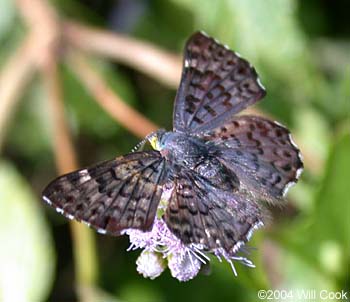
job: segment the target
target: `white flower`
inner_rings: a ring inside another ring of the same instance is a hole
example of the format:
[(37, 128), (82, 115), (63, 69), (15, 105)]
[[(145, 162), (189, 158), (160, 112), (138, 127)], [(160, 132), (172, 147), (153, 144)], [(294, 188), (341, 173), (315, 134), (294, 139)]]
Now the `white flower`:
[(141, 274), (146, 278), (147, 277), (153, 280), (154, 279), (160, 275), (164, 270), (166, 266), (164, 260), (159, 253), (152, 252), (150, 251), (144, 250), (140, 255), (137, 260), (136, 262), (137, 266), (137, 271)]
[(183, 255), (179, 253), (174, 253), (168, 257), (168, 266), (171, 272), (171, 275), (175, 278), (176, 278), (180, 281), (187, 281), (194, 278), (198, 273), (201, 267), (201, 262), (198, 260), (199, 259), (189, 252), (188, 252), (184, 254)]

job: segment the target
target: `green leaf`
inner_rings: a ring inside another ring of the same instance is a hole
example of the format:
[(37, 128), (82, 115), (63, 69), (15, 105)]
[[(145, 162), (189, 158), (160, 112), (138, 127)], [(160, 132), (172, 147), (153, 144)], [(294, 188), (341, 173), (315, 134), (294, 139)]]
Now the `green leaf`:
[[(330, 276), (324, 274), (320, 274), (320, 271), (315, 267), (309, 264), (306, 259), (295, 253), (289, 249), (282, 252), (279, 256), (277, 261), (276, 266), (281, 268), (282, 278), (279, 287), (284, 290), (291, 291), (293, 295), (301, 292), (302, 291), (306, 292), (307, 290), (312, 289), (316, 290), (318, 292), (321, 290), (334, 290), (335, 288), (334, 280), (331, 279)], [(305, 301), (294, 297), (293, 301)]]
[(13, 25), (15, 17), (15, 8), (14, 1), (8, 0), (0, 0), (0, 39), (1, 39), (3, 35), (7, 33)]
[(13, 119), (10, 122), (9, 132), (7, 136), (7, 144), (9, 149), (14, 151), (16, 155), (35, 163), (41, 162), (43, 158), (47, 156), (48, 152), (51, 148), (50, 134), (51, 124), (51, 115), (48, 114), (50, 105), (47, 99), (47, 95), (42, 84), (38, 81), (34, 81), (23, 94), (23, 99), (19, 105)]
[[(321, 114), (311, 106), (303, 106), (303, 109), (298, 111), (298, 114), (295, 115), (295, 131), (293, 132), (298, 138), (298, 143), (302, 146), (307, 150), (313, 150), (318, 161), (323, 163), (325, 161), (329, 151), (331, 139), (331, 134), (329, 126), (327, 122)], [(304, 149), (301, 149), (302, 154)]]
[(1, 244), (0, 253), (1, 262), (0, 267), (0, 301), (21, 301), (25, 302), (46, 300), (45, 299), (52, 284), (55, 262), (52, 240), (38, 200), (33, 194), (28, 185), (12, 164), (1, 160), (0, 163), (0, 240)]
[(344, 252), (350, 245), (350, 231), (349, 218), (350, 214), (349, 201), (350, 160), (350, 136), (348, 133), (341, 136), (336, 142), (331, 153), (326, 166), (326, 172), (320, 191), (316, 198), (316, 210), (315, 217), (317, 217), (313, 226), (313, 235), (320, 240), (334, 241), (344, 248)]
[[(322, 289), (327, 285), (326, 289), (341, 289), (346, 282), (347, 269), (349, 266), (350, 256), (349, 252), (350, 242), (350, 233), (349, 218), (350, 210), (349, 206), (350, 152), (350, 135), (347, 133), (338, 138), (335, 142), (327, 161), (324, 177), (320, 185), (320, 189), (315, 196), (313, 204), (314, 208), (311, 214), (307, 216), (302, 216), (297, 220), (287, 225), (276, 234), (277, 239), (285, 249), (283, 256), (283, 263), (289, 263), (287, 267), (284, 269), (284, 273), (299, 286), (304, 283), (306, 287), (318, 289)], [(295, 278), (296, 273), (301, 278)]]
[(128, 285), (123, 288), (120, 294), (121, 299), (122, 301), (137, 302), (163, 301), (166, 300), (162, 296), (160, 292), (156, 291), (156, 289), (151, 286), (147, 285), (147, 282), (139, 282), (133, 281), (135, 282), (130, 282)]
[(334, 94), (333, 98), (334, 102), (331, 102), (330, 109), (336, 118), (341, 119), (348, 120), (350, 116), (350, 61), (346, 66), (344, 73), (339, 75), (335, 81)]

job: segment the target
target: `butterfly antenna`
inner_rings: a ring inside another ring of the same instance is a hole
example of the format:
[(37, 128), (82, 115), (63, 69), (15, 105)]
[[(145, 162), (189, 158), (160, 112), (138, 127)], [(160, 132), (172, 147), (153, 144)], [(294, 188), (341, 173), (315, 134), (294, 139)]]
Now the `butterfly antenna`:
[(133, 153), (137, 151), (142, 151), (147, 141), (147, 137), (145, 138), (132, 148), (131, 152)]
[(133, 153), (137, 151), (142, 151), (146, 143), (153, 137), (157, 134), (157, 131), (156, 131), (154, 132), (153, 132), (147, 135), (145, 138), (132, 148), (131, 152)]

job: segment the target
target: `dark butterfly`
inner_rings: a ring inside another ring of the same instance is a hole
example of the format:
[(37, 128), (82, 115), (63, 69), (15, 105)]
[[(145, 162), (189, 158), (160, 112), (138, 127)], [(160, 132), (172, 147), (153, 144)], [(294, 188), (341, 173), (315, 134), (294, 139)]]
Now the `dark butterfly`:
[(173, 120), (173, 132), (159, 130), (147, 137), (155, 150), (132, 153), (94, 166), (64, 175), (53, 181), (43, 192), (43, 198), (47, 203), (66, 216), (86, 223), (101, 233), (118, 235), (123, 231), (131, 228), (147, 231), (151, 229), (164, 191), (170, 191), (166, 208), (162, 217), (169, 229), (185, 244), (199, 244), (207, 251), (223, 250), (228, 254), (235, 254), (243, 244), (248, 241), (254, 229), (263, 224), (263, 210), (260, 200), (266, 200), (274, 204), (279, 202), (301, 174), (303, 165), (300, 152), (293, 142), (289, 131), (278, 123), (256, 116), (234, 115), (263, 98), (265, 93), (254, 68), (237, 54), (201, 32), (197, 32), (188, 41), (185, 48), (183, 73), (179, 89), (176, 96)]

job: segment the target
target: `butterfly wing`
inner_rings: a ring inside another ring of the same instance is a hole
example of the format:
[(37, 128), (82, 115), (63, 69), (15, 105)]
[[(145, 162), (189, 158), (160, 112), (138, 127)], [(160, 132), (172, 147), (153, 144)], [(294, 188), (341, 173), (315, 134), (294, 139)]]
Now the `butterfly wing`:
[(166, 172), (165, 162), (158, 151), (148, 151), (146, 152), (138, 152), (119, 157), (113, 160), (104, 162), (93, 167), (77, 171), (61, 176), (48, 185), (43, 194), (43, 199), (58, 211), (69, 218), (84, 222), (96, 229), (101, 233), (108, 233), (112, 235), (118, 235), (123, 229), (136, 228), (145, 231), (151, 229), (156, 213), (162, 191), (162, 185)]
[(233, 117), (221, 126), (205, 133), (201, 137), (208, 141), (213, 142), (218, 146), (219, 153), (218, 157), (220, 161), (236, 175), (240, 181), (240, 187), (246, 191), (259, 198), (270, 201), (275, 201), (281, 199), (286, 193), (289, 187), (297, 181), (302, 171), (303, 167), (300, 151), (293, 141), (289, 130), (277, 123), (257, 116), (239, 116)]
[(185, 48), (183, 72), (181, 81), (175, 101), (174, 114), (173, 118), (174, 122), (174, 131), (197, 133), (214, 128), (219, 125), (226, 119), (239, 112), (258, 101), (265, 95), (265, 91), (260, 83), (255, 69), (245, 60), (241, 58), (235, 53), (211, 38), (198, 31), (188, 41)]
[(248, 241), (254, 229), (262, 225), (262, 213), (260, 207), (249, 199), (247, 196), (223, 191), (214, 187), (206, 180), (188, 171), (189, 172), (177, 175), (174, 181), (174, 188), (171, 196), (163, 219), (164, 219), (169, 229), (185, 244), (197, 244), (202, 246), (205, 250), (210, 251), (223, 250), (227, 253), (232, 256), (236, 253), (243, 244)]

